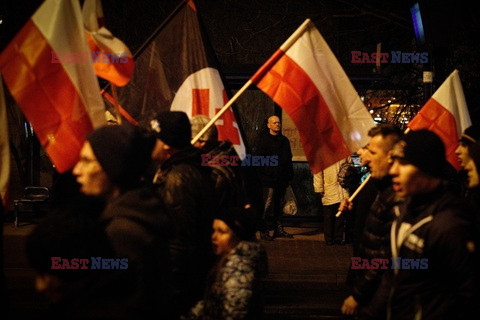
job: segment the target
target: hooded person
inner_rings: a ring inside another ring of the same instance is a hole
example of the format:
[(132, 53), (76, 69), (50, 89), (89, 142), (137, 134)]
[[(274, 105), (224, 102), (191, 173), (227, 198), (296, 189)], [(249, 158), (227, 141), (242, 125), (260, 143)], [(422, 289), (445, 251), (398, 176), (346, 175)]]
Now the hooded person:
[(100, 127), (89, 134), (81, 150), (80, 160), (73, 170), (81, 189), (84, 194), (103, 198), (106, 202), (106, 206), (99, 218), (118, 259), (128, 259), (128, 274), (119, 281), (124, 281), (130, 300), (123, 303), (126, 318), (138, 317), (147, 319), (160, 316), (170, 315), (172, 295), (168, 247), (168, 242), (173, 236), (172, 222), (167, 209), (161, 198), (159, 188), (144, 180), (144, 173), (151, 161), (151, 156), (155, 141), (154, 137), (145, 130), (128, 124)]
[(154, 181), (161, 191), (161, 196), (167, 206), (174, 223), (175, 237), (169, 244), (175, 294), (175, 304), (174, 308), (178, 311), (178, 315), (186, 313), (201, 297), (203, 290), (206, 276), (214, 261), (214, 257), (211, 251), (209, 241), (215, 205), (214, 200), (214, 187), (211, 177), (211, 167), (201, 165), (201, 151), (191, 145), (191, 125), (186, 113), (178, 111), (159, 112), (155, 118), (150, 121), (150, 130), (156, 138), (156, 143), (151, 157), (158, 168)]
[(237, 207), (223, 208), (216, 216), (213, 222), (213, 232), (211, 238), (213, 249), (217, 257), (217, 262), (210, 272), (205, 292), (203, 297), (190, 312), (186, 319), (261, 319), (263, 312), (263, 280), (266, 276), (268, 268), (267, 255), (265, 249), (255, 238), (256, 224), (256, 215), (252, 207)]
[(393, 164), (390, 171), (396, 196), (404, 201), (395, 208), (396, 217), (391, 228), (392, 263), (391, 268), (392, 284), (389, 296), (387, 319), (469, 319), (475, 317), (478, 294), (478, 234), (473, 217), (473, 213), (464, 200), (452, 191), (449, 182), (451, 178), (451, 165), (446, 161), (444, 142), (434, 133), (427, 130), (410, 131), (402, 140), (395, 145), (392, 156)]

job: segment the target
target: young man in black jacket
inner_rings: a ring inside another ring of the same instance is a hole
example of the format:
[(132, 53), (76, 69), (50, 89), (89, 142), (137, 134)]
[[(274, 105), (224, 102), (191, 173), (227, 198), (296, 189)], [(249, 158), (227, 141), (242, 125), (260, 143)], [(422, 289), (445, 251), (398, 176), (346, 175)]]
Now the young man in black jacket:
[(393, 186), (397, 197), (405, 201), (396, 209), (396, 218), (392, 225), (391, 231), (392, 265), (390, 270), (393, 278), (388, 302), (387, 317), (391, 319), (472, 319), (477, 317), (478, 291), (478, 230), (474, 222), (474, 216), (464, 201), (452, 192), (448, 183), (451, 179), (451, 165), (446, 161), (444, 144), (435, 133), (425, 130), (411, 131), (395, 146), (393, 156), (394, 162), (390, 172), (393, 177)]
[(151, 122), (151, 130), (157, 139), (152, 155), (153, 160), (158, 166), (155, 182), (160, 188), (161, 197), (167, 206), (174, 222), (175, 237), (170, 241), (169, 246), (173, 275), (175, 295), (175, 308), (181, 314), (186, 312), (202, 297), (205, 281), (207, 274), (214, 262), (215, 257), (211, 248), (210, 238), (215, 206), (214, 189), (210, 166), (202, 166), (201, 151), (191, 145), (191, 124), (186, 113), (178, 111), (160, 112)]

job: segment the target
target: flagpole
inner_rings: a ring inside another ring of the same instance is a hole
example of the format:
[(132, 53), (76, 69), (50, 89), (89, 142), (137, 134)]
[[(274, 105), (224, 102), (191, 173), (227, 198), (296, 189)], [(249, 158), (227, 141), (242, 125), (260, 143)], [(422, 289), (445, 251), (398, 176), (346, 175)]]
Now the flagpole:
[[(280, 59), (281, 55), (279, 54), (275, 54), (250, 78), (244, 85), (222, 108), (206, 125), (191, 141), (191, 144), (194, 144), (228, 109), (238, 98), (242, 94), (246, 91), (251, 84), (259, 80), (269, 68), (271, 66)], [(305, 31), (309, 27), (311, 20), (307, 18), (297, 29), (282, 45), (276, 52), (284, 52), (290, 48), (295, 42)]]
[(110, 82), (112, 90), (112, 94), (114, 99), (114, 104), (116, 112), (117, 113), (116, 116), (118, 124), (122, 124), (121, 114), (118, 99), (116, 88), (116, 85)]
[(252, 83), (251, 79), (250, 78), (243, 86), (222, 108), (206, 125), (191, 141), (191, 145), (198, 141), (199, 138), (217, 121), (230, 107), (238, 98), (239, 96), (245, 92)]
[[(354, 199), (358, 194), (364, 187), (370, 179), (371, 177), (371, 175), (368, 175), (367, 177), (362, 183), (356, 190), (349, 198), (348, 201), (351, 202), (354, 200)], [(342, 213), (342, 211), (339, 210), (336, 215), (337, 219)]]

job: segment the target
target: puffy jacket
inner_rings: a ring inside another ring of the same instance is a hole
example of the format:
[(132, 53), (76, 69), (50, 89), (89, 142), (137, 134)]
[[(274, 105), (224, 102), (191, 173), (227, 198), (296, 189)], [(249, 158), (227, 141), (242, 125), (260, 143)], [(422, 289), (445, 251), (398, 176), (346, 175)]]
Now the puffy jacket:
[(215, 259), (211, 247), (210, 241), (214, 210), (213, 196), (214, 192), (210, 166), (201, 166), (201, 151), (193, 147), (189, 147), (172, 155), (161, 167), (161, 175), (157, 181), (161, 195), (172, 217), (175, 236), (169, 243), (169, 249), (173, 273), (174, 282), (178, 306), (182, 313), (186, 312), (194, 303), (200, 299), (207, 274)]
[[(371, 260), (376, 258), (385, 259), (391, 259), (390, 243), (389, 238), (391, 225), (394, 218), (393, 208), (395, 204), (395, 195), (391, 183), (391, 177), (387, 176), (380, 180), (373, 180), (378, 190), (376, 197), (367, 216), (359, 248), (359, 253), (361, 258), (365, 258)], [(357, 302), (363, 305), (368, 304), (375, 293), (380, 283), (382, 275), (386, 269), (377, 268), (375, 269), (365, 269), (355, 270), (355, 280), (353, 281), (352, 294)]]
[(266, 252), (260, 243), (256, 242), (242, 241), (225, 257), (219, 262), (219, 266), (212, 270), (203, 299), (192, 309), (190, 313), (185, 319), (262, 319), (263, 313), (263, 280), (266, 276), (268, 269), (268, 261)]

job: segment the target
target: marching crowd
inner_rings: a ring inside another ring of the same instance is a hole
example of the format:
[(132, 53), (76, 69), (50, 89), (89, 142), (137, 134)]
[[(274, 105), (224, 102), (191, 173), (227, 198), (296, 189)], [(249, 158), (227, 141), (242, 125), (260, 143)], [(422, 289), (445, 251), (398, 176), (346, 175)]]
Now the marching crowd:
[[(239, 166), (202, 165), (202, 154), (221, 155), (237, 155), (230, 141), (219, 141), (214, 125), (192, 146), (191, 140), (209, 120), (198, 116), (189, 120), (185, 112), (161, 112), (151, 121), (149, 130), (127, 124), (106, 125), (90, 133), (81, 150), (80, 159), (70, 175), (61, 175), (54, 186), (52, 209), (48, 217), (28, 236), (27, 251), (30, 262), (37, 272), (36, 288), (52, 300), (50, 318), (90, 319), (260, 319), (263, 313), (262, 282), (268, 272), (267, 253), (255, 235), (260, 230), (260, 239), (270, 241), (277, 237), (293, 238), (283, 229), (279, 204), (292, 177), (291, 151), (280, 132), (280, 119), (274, 115), (268, 119), (268, 131), (258, 151), (259, 156), (271, 149), (283, 154), (277, 168), (258, 168)], [(478, 297), (478, 243), (480, 216), (479, 176), (477, 169), (480, 164), (480, 129), (474, 125), (464, 132), (456, 152), (463, 170), (457, 171), (446, 160), (444, 143), (431, 131), (421, 130), (404, 133), (393, 124), (377, 125), (369, 131), (370, 142), (357, 152), (371, 176), (353, 201), (344, 197), (333, 202), (331, 213), (342, 212), (341, 218), (333, 217), (329, 231), (324, 234), (330, 244), (341, 242), (335, 221), (343, 221), (343, 215), (354, 217), (352, 236), (353, 256), (363, 259), (392, 259), (392, 268), (350, 268), (347, 281), (350, 293), (341, 306), (342, 313), (357, 319), (471, 319)], [(71, 268), (73, 259), (90, 259), (94, 257), (128, 262), (125, 268), (76, 268)], [(421, 269), (393, 266), (394, 259), (426, 260), (428, 267)], [(69, 262), (65, 268), (52, 268), (53, 257)], [(273, 236), (269, 232), (265, 214), (273, 211)], [(318, 192), (326, 198), (322, 177), (322, 186), (317, 182)]]

